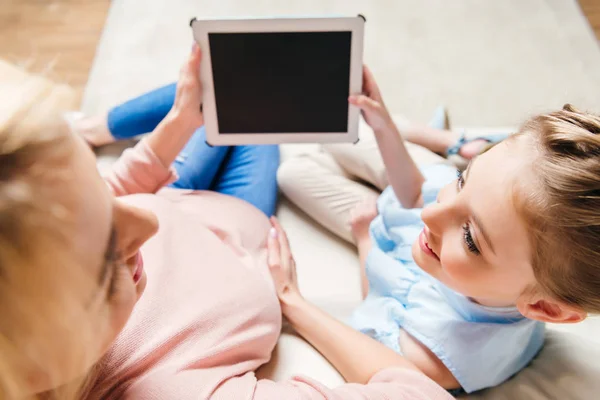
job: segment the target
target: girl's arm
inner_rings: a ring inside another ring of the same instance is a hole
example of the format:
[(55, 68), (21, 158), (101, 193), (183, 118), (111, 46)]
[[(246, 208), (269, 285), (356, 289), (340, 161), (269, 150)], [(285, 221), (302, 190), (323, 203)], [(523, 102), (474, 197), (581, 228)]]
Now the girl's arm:
[(363, 88), (364, 94), (350, 96), (349, 102), (354, 105), (360, 107), (364, 118), (374, 131), (377, 143), (385, 165), (389, 181), (398, 200), (404, 208), (413, 208), (422, 206), (421, 190), (424, 179), (417, 166), (405, 147), (401, 134), (394, 123), (384, 103), (379, 89), (369, 69), (365, 66), (363, 70)]
[(367, 297), (369, 288), (369, 284), (366, 272), (366, 264), (368, 255), (373, 245), (369, 232), (369, 228), (372, 221), (378, 216), (377, 202), (377, 198), (369, 198), (356, 206), (350, 213), (350, 223), (352, 234), (358, 251), (360, 266), (361, 288), (363, 299)]

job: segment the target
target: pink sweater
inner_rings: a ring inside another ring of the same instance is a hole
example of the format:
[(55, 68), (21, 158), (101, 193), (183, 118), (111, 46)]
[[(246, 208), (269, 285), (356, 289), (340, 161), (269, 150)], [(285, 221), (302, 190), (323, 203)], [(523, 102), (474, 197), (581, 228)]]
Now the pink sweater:
[(367, 385), (349, 384), (331, 389), (311, 379), (298, 377), (282, 382), (258, 380), (253, 371), (268, 361), (279, 336), (282, 321), (281, 312), (266, 263), (265, 242), (270, 225), (266, 217), (259, 211), (243, 201), (216, 193), (160, 188), (177, 178), (172, 170), (162, 165), (143, 140), (135, 149), (127, 150), (106, 181), (114, 193), (129, 203), (155, 211), (160, 223), (159, 233), (143, 246), (142, 250), (148, 277), (148, 285), (123, 331), (99, 365), (98, 373), (90, 389), (89, 399), (183, 400), (190, 399), (256, 400), (311, 399), (368, 400), (407, 399), (413, 400), (452, 399), (448, 393), (422, 374), (399, 369), (388, 369), (376, 374)]

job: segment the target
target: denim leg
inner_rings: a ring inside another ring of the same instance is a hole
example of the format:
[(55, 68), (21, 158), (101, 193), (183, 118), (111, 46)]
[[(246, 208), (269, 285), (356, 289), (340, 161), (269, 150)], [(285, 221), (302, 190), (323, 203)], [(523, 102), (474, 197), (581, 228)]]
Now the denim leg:
[(276, 175), (280, 159), (279, 147), (275, 145), (260, 145), (258, 146), (242, 146), (232, 147), (220, 171), (216, 178), (211, 190), (236, 197), (249, 202), (269, 216), (274, 215), (278, 191)]
[(174, 102), (176, 90), (176, 84), (174, 83), (154, 90), (132, 99), (111, 109), (108, 114), (108, 128), (112, 135), (117, 139), (125, 139), (153, 131), (156, 126), (160, 123), (170, 110)]
[(200, 127), (193, 135), (176, 159), (173, 165), (179, 175), (179, 179), (169, 186), (177, 188), (199, 190), (209, 190), (213, 185), (216, 176), (222, 168), (221, 167), (231, 148), (226, 146), (220, 147), (211, 147), (206, 144), (206, 132), (204, 127)]

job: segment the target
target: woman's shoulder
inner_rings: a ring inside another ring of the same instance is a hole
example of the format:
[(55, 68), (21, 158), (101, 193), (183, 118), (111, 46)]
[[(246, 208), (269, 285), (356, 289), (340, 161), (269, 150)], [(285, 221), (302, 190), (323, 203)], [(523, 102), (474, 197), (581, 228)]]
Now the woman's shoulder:
[[(125, 327), (101, 363), (101, 370), (93, 388), (93, 393), (108, 394), (93, 398), (122, 398), (114, 394), (136, 387), (151, 376), (162, 374), (169, 379), (174, 379), (178, 372), (193, 364), (201, 365), (221, 360), (252, 369), (267, 361), (281, 329), (281, 310), (267, 269), (265, 243), (269, 228), (268, 219), (248, 203), (216, 193), (168, 190), (157, 195), (145, 194), (127, 196), (122, 199), (133, 205), (153, 211), (159, 220), (159, 232), (141, 247), (148, 282), (145, 291), (136, 305)], [(203, 376), (203, 389), (210, 387), (208, 376)], [(172, 390), (174, 386), (164, 386), (163, 390)], [(172, 366), (174, 370), (165, 370), (165, 365)], [(247, 370), (236, 370), (234, 376)], [(242, 325), (248, 329), (239, 330)]]

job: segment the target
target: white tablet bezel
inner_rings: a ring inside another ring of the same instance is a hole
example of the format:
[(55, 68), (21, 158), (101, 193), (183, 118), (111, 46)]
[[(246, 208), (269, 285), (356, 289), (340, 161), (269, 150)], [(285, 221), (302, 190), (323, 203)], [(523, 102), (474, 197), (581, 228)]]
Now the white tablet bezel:
[(240, 19), (216, 20), (203, 20), (193, 19), (190, 24), (193, 30), (194, 39), (202, 50), (202, 59), (200, 75), (203, 86), (203, 112), (208, 144), (217, 146), (224, 145), (299, 143), (315, 143), (356, 142), (358, 138), (358, 129), (360, 110), (355, 106), (349, 104), (348, 121), (348, 132), (340, 133), (325, 132), (321, 133), (275, 133), (261, 134), (253, 133), (219, 134), (213, 80), (211, 55), (208, 37), (209, 33), (262, 32), (314, 32), (352, 31), (349, 93), (360, 93), (362, 89), (362, 66), (364, 25), (365, 19), (361, 16), (356, 17), (317, 18)]

